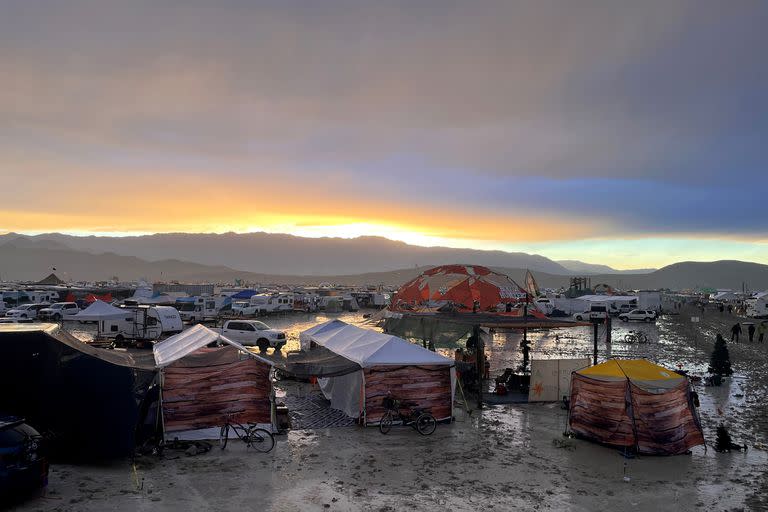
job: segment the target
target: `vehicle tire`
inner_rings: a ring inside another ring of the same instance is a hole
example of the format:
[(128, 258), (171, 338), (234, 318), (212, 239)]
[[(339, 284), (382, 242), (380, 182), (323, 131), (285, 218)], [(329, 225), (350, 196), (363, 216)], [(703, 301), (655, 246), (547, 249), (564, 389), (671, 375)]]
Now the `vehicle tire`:
[(422, 413), (417, 417), (416, 422), (416, 428), (418, 432), (422, 435), (431, 435), (435, 431), (437, 423), (435, 419), (431, 414), (427, 413)]
[(190, 317), (190, 323), (192, 324), (196, 323), (196, 318), (194, 317)]
[(270, 345), (268, 340), (264, 338), (262, 338), (257, 341), (257, 346), (261, 352), (265, 352), (269, 347)]
[(241, 317), (243, 316), (243, 311), (238, 311), (238, 316)]
[(382, 434), (387, 434), (391, 429), (393, 422), (392, 414), (389, 410), (380, 421), (379, 425), (379, 429)]
[(648, 317), (646, 317), (645, 320), (646, 323), (650, 323), (652, 320), (652, 318)]
[(250, 441), (250, 446), (256, 450), (263, 453), (267, 453), (273, 449), (275, 442), (273, 435), (265, 429), (256, 427), (249, 430), (248, 434)]
[(228, 440), (228, 436), (229, 426), (225, 425), (220, 428), (219, 445), (220, 449), (224, 450), (226, 447)]
[(27, 318), (27, 314), (24, 314), (20, 315), (20, 317), (25, 319)]
[(627, 321), (628, 323), (628, 317), (623, 317), (619, 319), (621, 320), (621, 321), (626, 323)]
[(122, 345), (125, 339), (123, 335), (119, 334), (115, 337), (115, 342), (116, 346), (118, 346)]
[(61, 314), (57, 313), (55, 314), (54, 314), (52, 318), (56, 321), (60, 321), (62, 317)]
[(582, 321), (583, 319), (584, 318), (580, 315), (578, 315), (575, 317), (577, 321)]

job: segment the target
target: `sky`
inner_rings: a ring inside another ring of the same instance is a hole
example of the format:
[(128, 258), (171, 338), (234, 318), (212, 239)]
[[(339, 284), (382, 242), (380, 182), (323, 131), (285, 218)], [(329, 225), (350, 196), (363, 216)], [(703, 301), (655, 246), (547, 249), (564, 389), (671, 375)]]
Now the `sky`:
[(641, 2), (520, 0), (516, 1), (293, 1), (78, 1), (0, 0), (0, 232), (95, 234), (252, 231), (284, 232), (304, 236), (382, 236), (417, 244), (533, 252), (555, 259), (576, 259), (623, 268), (659, 267), (680, 260), (738, 259), (768, 263), (768, 31), (768, 3), (763, 1), (653, 0)]

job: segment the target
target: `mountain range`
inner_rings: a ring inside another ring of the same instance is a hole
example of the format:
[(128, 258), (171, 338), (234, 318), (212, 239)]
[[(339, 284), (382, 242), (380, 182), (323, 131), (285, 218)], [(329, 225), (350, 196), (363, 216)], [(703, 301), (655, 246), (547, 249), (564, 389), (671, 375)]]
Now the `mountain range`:
[[(738, 261), (696, 262), (681, 262), (656, 270), (618, 271), (608, 267), (569, 260), (556, 262), (542, 256), (498, 251), (480, 251), (468, 249), (422, 248), (380, 238), (366, 237), (359, 239), (315, 239), (258, 233), (253, 237), (232, 234), (218, 235), (152, 235), (148, 237), (76, 237), (58, 234), (31, 236), (12, 234), (0, 235), (0, 279), (33, 281), (44, 277), (54, 266), (65, 281), (106, 280), (116, 276), (123, 280), (175, 280), (195, 282), (232, 282), (236, 279), (257, 283), (318, 284), (325, 282), (352, 285), (375, 284), (398, 285), (416, 276), (431, 265), (460, 262), (485, 265), (509, 275), (521, 283), (527, 269), (532, 270), (540, 286), (555, 288), (568, 285), (570, 277), (601, 271), (590, 275), (593, 285), (603, 283), (623, 289), (654, 289), (659, 288), (686, 289), (700, 287), (741, 289), (743, 285), (752, 290), (768, 289), (768, 265)], [(416, 257), (421, 264), (401, 264), (405, 260)], [(285, 259), (285, 265), (278, 264), (281, 257)], [(273, 240), (281, 249), (271, 246)], [(389, 261), (382, 254), (392, 256)]]

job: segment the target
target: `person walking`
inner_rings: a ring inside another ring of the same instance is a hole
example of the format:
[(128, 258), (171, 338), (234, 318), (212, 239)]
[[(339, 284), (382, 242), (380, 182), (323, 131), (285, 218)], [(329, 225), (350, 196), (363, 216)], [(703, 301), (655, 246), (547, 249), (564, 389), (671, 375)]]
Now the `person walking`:
[(754, 324), (752, 323), (750, 323), (748, 327), (748, 332), (749, 342), (753, 342), (753, 340), (755, 332), (756, 329)]
[(759, 344), (764, 342), (764, 338), (767, 329), (766, 322), (761, 322), (758, 328), (757, 329), (758, 336), (758, 340)]
[(742, 331), (741, 327), (739, 323), (735, 323), (731, 329), (732, 334), (732, 338), (731, 341), (734, 342), (738, 343), (739, 342), (739, 338)]

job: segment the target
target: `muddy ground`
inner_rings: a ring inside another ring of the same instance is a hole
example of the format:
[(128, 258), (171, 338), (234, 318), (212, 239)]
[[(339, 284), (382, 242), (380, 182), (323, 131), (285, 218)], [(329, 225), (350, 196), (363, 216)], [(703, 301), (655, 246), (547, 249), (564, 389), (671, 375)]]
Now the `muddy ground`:
[[(375, 428), (353, 427), (291, 432), (279, 437), (275, 450), (268, 454), (255, 453), (239, 443), (194, 456), (171, 452), (161, 459), (151, 456), (99, 466), (54, 465), (46, 495), (21, 505), (17, 510), (207, 510), (268, 510), (272, 511), (353, 510), (393, 511), (408, 508), (424, 510), (650, 510), (768, 510), (768, 401), (768, 344), (729, 344), (735, 375), (719, 388), (698, 386), (705, 436), (712, 445), (717, 424), (726, 423), (735, 439), (751, 446), (746, 453), (717, 454), (712, 448), (696, 447), (689, 456), (624, 458), (619, 451), (561, 435), (566, 427), (566, 412), (557, 404), (502, 405), (466, 413), (457, 406), (455, 423), (440, 426), (432, 437), (422, 437), (410, 428), (400, 428), (383, 437)], [(614, 324), (613, 339), (620, 340), (629, 328), (647, 331), (650, 344), (600, 343), (600, 356), (647, 357), (671, 368), (683, 367), (698, 375), (705, 373), (716, 331), (725, 334), (738, 318), (713, 311), (701, 312), (690, 308), (677, 315), (664, 317), (655, 324)], [(569, 357), (591, 355), (591, 330), (532, 332), (533, 357)], [(494, 374), (519, 363), (519, 333), (497, 333), (489, 350)], [(276, 323), (290, 331), (290, 337), (313, 319), (287, 317)], [(701, 316), (701, 323), (691, 323), (692, 315)]]

